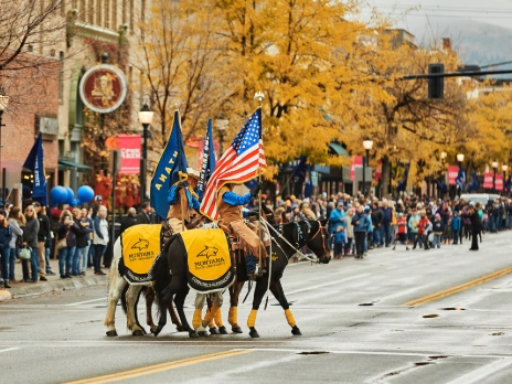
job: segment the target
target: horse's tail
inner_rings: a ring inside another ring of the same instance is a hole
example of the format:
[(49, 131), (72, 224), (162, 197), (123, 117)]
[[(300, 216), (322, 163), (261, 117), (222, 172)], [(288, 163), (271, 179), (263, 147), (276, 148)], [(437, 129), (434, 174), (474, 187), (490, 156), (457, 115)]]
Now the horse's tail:
[(121, 294), (121, 300), (123, 312), (126, 314), (127, 312), (127, 305), (126, 294), (130, 286), (131, 285), (127, 284), (126, 285)]
[(153, 282), (153, 288), (157, 299), (160, 305), (161, 294), (165, 288), (169, 285), (171, 280), (171, 276), (169, 258), (169, 251), (172, 244), (177, 237), (177, 235), (173, 235), (165, 244), (160, 255), (158, 255), (153, 264), (152, 268), (150, 272), (151, 279)]

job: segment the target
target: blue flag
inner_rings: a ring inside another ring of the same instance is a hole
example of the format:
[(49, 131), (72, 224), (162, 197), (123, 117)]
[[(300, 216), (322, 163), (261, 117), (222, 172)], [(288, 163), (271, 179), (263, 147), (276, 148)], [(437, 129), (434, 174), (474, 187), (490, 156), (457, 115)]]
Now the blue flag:
[(512, 192), (512, 176), (511, 178), (510, 176), (505, 184), (504, 188), (510, 192)]
[(41, 205), (45, 206), (48, 204), (46, 179), (44, 169), (44, 159), (42, 139), (42, 133), (40, 132), (23, 166), (23, 168), (30, 170), (33, 174), (32, 200), (39, 202)]
[(305, 181), (307, 169), (307, 165), (306, 162), (307, 158), (305, 155), (301, 155), (297, 164), (293, 169), (292, 180), (295, 183), (302, 183)]
[(198, 194), (201, 200), (207, 183), (215, 168), (216, 164), (213, 137), (212, 119), (210, 118), (208, 122), (208, 126), (205, 139), (202, 157), (201, 169), (200, 178), (198, 184)]
[(468, 187), (468, 192), (470, 193), (475, 191), (479, 189), (480, 188), (480, 184), (477, 177), (476, 172), (473, 172), (472, 175), (471, 182)]
[(169, 191), (172, 185), (184, 179), (186, 175), (188, 166), (184, 151), (184, 146), (181, 127), (181, 118), (178, 110), (176, 110), (174, 116), (173, 124), (169, 139), (155, 171), (150, 188), (150, 204), (161, 218), (166, 218), (169, 210), (169, 206), (167, 199)]
[(439, 191), (443, 194), (445, 194), (448, 192), (448, 188), (445, 182), (440, 178), (439, 178), (434, 181), (436, 182), (438, 191)]
[(405, 170), (404, 174), (401, 181), (398, 183), (396, 188), (397, 192), (404, 192), (406, 189), (408, 178), (409, 168), (409, 164), (407, 164)]
[(457, 187), (460, 191), (464, 191), (465, 190), (466, 176), (464, 169), (460, 168), (458, 175), (456, 179), (456, 183)]
[(306, 176), (304, 182), (304, 195), (306, 198), (310, 198), (313, 194), (314, 188), (311, 179), (311, 166), (309, 165), (307, 165)]

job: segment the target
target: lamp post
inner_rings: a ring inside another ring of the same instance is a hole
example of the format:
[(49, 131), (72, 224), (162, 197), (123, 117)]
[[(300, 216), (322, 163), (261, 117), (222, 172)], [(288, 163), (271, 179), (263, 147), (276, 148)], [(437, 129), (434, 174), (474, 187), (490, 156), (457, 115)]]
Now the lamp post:
[(491, 165), (494, 171), (493, 182), (493, 189), (495, 193), (496, 191), (496, 177), (498, 165), (498, 161), (496, 160), (494, 160)]
[(219, 140), (219, 149), (220, 149), (219, 153), (219, 157), (222, 157), (224, 151), (223, 150), (223, 144), (226, 130), (229, 124), (229, 120), (225, 117), (223, 113), (221, 113), (221, 115), (215, 120), (214, 125), (217, 130), (218, 130)]
[(366, 196), (366, 187), (365, 189), (366, 181), (366, 162), (370, 163), (369, 162), (369, 153), (373, 146), (373, 142), (370, 138), (366, 138), (363, 142), (363, 146), (366, 151), (366, 156), (363, 160), (363, 186), (362, 191), (364, 196)]
[(502, 190), (504, 196), (505, 194), (505, 186), (506, 174), (508, 170), (508, 166), (507, 164), (503, 164), (502, 166), (503, 176), (503, 188)]
[(147, 148), (148, 130), (153, 118), (154, 112), (145, 103), (139, 112), (139, 121), (143, 127), (143, 146), (142, 150), (141, 171), (140, 179), (141, 189), (141, 204), (146, 201), (146, 188), (147, 154)]
[[(2, 146), (1, 141), (1, 135), (2, 127), (5, 126), (2, 121), (2, 117), (4, 112), (8, 105), (10, 97), (1, 94), (5, 93), (0, 90), (0, 143), (0, 170), (3, 176), (3, 169), (1, 161), (1, 150)], [(2, 176), (2, 188), (1, 193), (2, 201), (6, 200), (5, 199), (5, 190), (4, 179)]]

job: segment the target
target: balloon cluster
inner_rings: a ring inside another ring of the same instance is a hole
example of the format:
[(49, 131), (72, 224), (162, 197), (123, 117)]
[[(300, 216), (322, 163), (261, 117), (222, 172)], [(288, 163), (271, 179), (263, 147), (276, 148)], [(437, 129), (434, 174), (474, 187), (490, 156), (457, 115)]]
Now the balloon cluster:
[(77, 192), (77, 199), (75, 199), (74, 193), (72, 189), (68, 187), (57, 186), (51, 189), (51, 198), (52, 206), (56, 206), (60, 204), (67, 204), (72, 207), (79, 206), (89, 202), (93, 200), (94, 196), (94, 192), (92, 188), (88, 186), (84, 185), (79, 188)]

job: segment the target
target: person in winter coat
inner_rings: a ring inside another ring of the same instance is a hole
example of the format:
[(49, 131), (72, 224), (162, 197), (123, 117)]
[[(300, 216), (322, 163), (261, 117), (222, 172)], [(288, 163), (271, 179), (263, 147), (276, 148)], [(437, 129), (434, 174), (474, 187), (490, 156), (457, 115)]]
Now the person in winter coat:
[[(401, 213), (397, 213), (397, 224), (396, 229), (399, 243), (407, 245), (406, 246), (406, 250), (409, 250), (407, 243), (407, 219), (404, 215), (404, 214), (400, 212)], [(393, 250), (395, 250), (396, 246), (396, 242), (395, 240), (395, 245), (393, 246)]]
[(345, 243), (345, 233), (342, 227), (340, 226), (339, 226), (336, 233), (333, 235), (334, 239), (334, 258), (337, 259), (342, 259), (343, 257), (343, 250)]
[[(33, 283), (37, 282), (38, 278), (39, 259), (37, 251), (39, 227), (39, 223), (35, 209), (33, 205), (28, 205), (25, 210), (26, 223), (23, 229), (23, 247), (30, 247), (31, 251), (31, 258), (30, 260), (32, 277), (31, 282)], [(22, 282), (29, 282), (28, 269), (28, 262), (24, 260), (26, 266), (23, 268), (23, 278)]]
[(460, 242), (462, 245), (462, 239), (461, 230), (462, 226), (458, 211), (454, 211), (453, 216), (451, 222), (451, 227), (453, 239), (453, 244), (458, 244), (458, 241), (460, 237)]
[[(85, 248), (82, 260), (81, 271), (85, 277), (86, 270), (90, 262), (90, 250), (92, 242), (92, 233), (94, 232), (93, 225), (94, 225), (92, 219), (89, 217), (87, 208), (83, 208), (81, 211), (81, 215), (80, 224), (81, 228), (86, 232), (86, 237), (85, 237), (87, 244)], [(134, 208), (132, 208), (134, 212), (136, 212)]]
[[(412, 244), (416, 244), (418, 235), (419, 223), (421, 218), (416, 207), (413, 207), (412, 212), (408, 221), (409, 238), (411, 243)], [(421, 242), (420, 245), (421, 247)]]
[(343, 209), (343, 201), (339, 201), (337, 204), (336, 208), (332, 211), (329, 218), (329, 222), (331, 229), (331, 234), (333, 234), (337, 232), (337, 228), (341, 226), (344, 230), (346, 223), (345, 213)]
[(473, 251), (479, 250), (478, 242), (479, 236), (482, 230), (483, 230), (483, 226), (477, 211), (474, 207), (469, 210), (469, 217), (471, 221), (471, 231), (472, 241), (470, 250)]
[(387, 248), (389, 245), (391, 241), (391, 226), (393, 219), (393, 214), (392, 209), (388, 206), (388, 202), (387, 201), (383, 201), (382, 207), (383, 217), (382, 225), (383, 229), (383, 238), (384, 236), (383, 242)]
[(11, 228), (7, 219), (7, 214), (4, 210), (0, 210), (0, 252), (1, 272), (2, 274), (4, 287), (10, 288), (9, 283), (9, 273), (10, 249), (10, 243), (13, 236), (13, 232)]
[(39, 275), (41, 281), (47, 281), (46, 276), (46, 259), (45, 244), (47, 239), (51, 237), (50, 230), (51, 232), (51, 224), (49, 219), (46, 215), (42, 213), (42, 208), (40, 202), (34, 202), (33, 205), (35, 209), (39, 223), (39, 228), (37, 250), (38, 255), (39, 259)]
[(85, 249), (87, 245), (87, 235), (90, 233), (84, 229), (81, 224), (82, 212), (80, 209), (76, 208), (73, 211), (73, 220), (75, 224), (74, 229), (76, 245), (72, 260), (72, 276), (82, 276), (81, 265), (82, 257), (84, 257)]
[(11, 210), (9, 217), (9, 224), (11, 228), (13, 233), (10, 244), (10, 256), (7, 267), (8, 274), (6, 280), (6, 276), (4, 276), (4, 284), (6, 288), (10, 288), (9, 281), (15, 281), (15, 263), (18, 250), (18, 237), (21, 241), (21, 236), (23, 235), (23, 231), (21, 228), (22, 216), (20, 208), (16, 207)]
[(445, 225), (441, 218), (441, 215), (438, 213), (435, 214), (435, 219), (433, 224), (434, 242), (434, 247), (440, 248), (443, 235), (445, 227)]
[(366, 235), (370, 229), (371, 223), (367, 215), (363, 211), (363, 206), (358, 206), (357, 213), (353, 216), (352, 221), (355, 239), (356, 245), (356, 258), (362, 258), (364, 254), (364, 249), (365, 239)]
[(429, 219), (427, 217), (426, 212), (427, 211), (423, 210), (420, 213), (420, 219), (418, 225), (418, 230), (416, 239), (413, 247), (413, 251), (415, 249), (419, 240), (421, 239), (423, 243), (424, 249), (427, 250), (429, 249), (428, 235), (428, 231), (431, 226)]
[(373, 238), (373, 242), (375, 246), (380, 247), (383, 245), (383, 229), (382, 222), (383, 224), (384, 215), (382, 210), (376, 201), (373, 205), (373, 210), (371, 216), (372, 222), (374, 226)]
[(355, 243), (354, 240), (354, 231), (352, 223), (352, 219), (354, 215), (355, 211), (354, 208), (350, 208), (347, 210), (346, 225), (345, 231), (347, 240), (345, 248), (345, 255), (352, 255), (353, 253), (352, 251)]
[(94, 263), (95, 275), (106, 275), (101, 269), (101, 260), (107, 248), (109, 242), (109, 238), (108, 223), (106, 219), (107, 215), (107, 208), (104, 206), (100, 206), (98, 210), (98, 214), (94, 220), (94, 234), (93, 243), (95, 248), (94, 253)]
[[(57, 228), (57, 243), (59, 258), (59, 268), (61, 279), (70, 278), (73, 266), (73, 261), (76, 248), (76, 233), (80, 232), (80, 229), (73, 219), (73, 216), (70, 211), (64, 210), (61, 214)], [(59, 247), (59, 243), (63, 245)]]
[(127, 229), (133, 226), (138, 224), (137, 219), (136, 209), (132, 207), (128, 209), (128, 210), (126, 218), (123, 219), (121, 223), (121, 233), (122, 233)]

